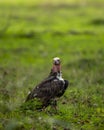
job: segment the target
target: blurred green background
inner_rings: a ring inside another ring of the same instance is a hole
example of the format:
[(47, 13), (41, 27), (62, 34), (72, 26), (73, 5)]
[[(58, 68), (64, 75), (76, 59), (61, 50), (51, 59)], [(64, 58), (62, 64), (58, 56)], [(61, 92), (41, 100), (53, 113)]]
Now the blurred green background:
[[(63, 130), (67, 129), (74, 130), (104, 130), (104, 1), (102, 0), (43, 0), (0, 0), (0, 130), (14, 130), (18, 129), (23, 130), (49, 130), (53, 129), (58, 130)], [(62, 61), (62, 69), (64, 78), (70, 81), (70, 85), (64, 96), (59, 100), (58, 105), (58, 112), (54, 113), (49, 107), (46, 112), (41, 112), (33, 111), (29, 110), (24, 112), (19, 109), (20, 105), (23, 104), (29, 90), (33, 89), (35, 85), (42, 81), (49, 73), (52, 65), (52, 58), (56, 56), (60, 57)]]

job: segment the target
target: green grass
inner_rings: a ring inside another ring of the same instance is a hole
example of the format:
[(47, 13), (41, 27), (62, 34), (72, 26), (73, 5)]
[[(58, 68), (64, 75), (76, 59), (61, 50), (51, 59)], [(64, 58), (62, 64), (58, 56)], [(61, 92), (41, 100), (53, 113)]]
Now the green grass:
[[(51, 1), (44, 0), (38, 1), (19, 1), (21, 0), (9, 1), (5, 0), (0, 2), (0, 129), (3, 130), (48, 130), (54, 130), (52, 129), (61, 130), (69, 129), (72, 130), (103, 130), (104, 128), (104, 60), (104, 16), (103, 14), (104, 10), (103, 8), (104, 4), (103, 0), (89, 0), (84, 2), (75, 0), (71, 1), (66, 0), (65, 2), (57, 0)], [(52, 57), (59, 56), (62, 60), (62, 69), (64, 78), (69, 80), (70, 85), (63, 97), (59, 99), (58, 104), (58, 110), (56, 114), (49, 106), (46, 111), (41, 112), (28, 110), (21, 110), (20, 106), (22, 105), (28, 93), (28, 91), (32, 89), (48, 75), (50, 71), (52, 62)]]

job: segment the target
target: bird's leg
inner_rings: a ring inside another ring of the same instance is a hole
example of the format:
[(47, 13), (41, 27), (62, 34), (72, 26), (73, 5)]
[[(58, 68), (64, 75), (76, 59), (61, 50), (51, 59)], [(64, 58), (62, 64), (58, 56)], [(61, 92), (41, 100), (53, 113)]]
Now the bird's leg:
[(51, 106), (52, 110), (56, 112), (57, 112), (57, 100), (55, 98), (53, 101), (52, 99)]
[(45, 111), (46, 113), (48, 105), (50, 104), (49, 101), (49, 100), (44, 99), (42, 102), (41, 111)]

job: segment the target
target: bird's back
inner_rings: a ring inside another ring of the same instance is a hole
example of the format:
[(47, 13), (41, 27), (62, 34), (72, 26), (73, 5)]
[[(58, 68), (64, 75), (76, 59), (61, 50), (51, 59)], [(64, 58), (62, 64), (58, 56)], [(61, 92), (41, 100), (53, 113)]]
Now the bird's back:
[(43, 81), (33, 89), (27, 97), (26, 101), (30, 100), (34, 98), (38, 98), (44, 100), (50, 100), (50, 99), (55, 97), (64, 90), (64, 82), (56, 78), (57, 77), (52, 75), (50, 76)]

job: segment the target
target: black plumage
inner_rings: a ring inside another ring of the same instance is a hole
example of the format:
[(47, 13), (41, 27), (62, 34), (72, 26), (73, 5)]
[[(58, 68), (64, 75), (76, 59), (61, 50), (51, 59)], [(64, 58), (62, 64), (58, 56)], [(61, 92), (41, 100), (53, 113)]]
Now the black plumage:
[(60, 59), (58, 58), (54, 58), (54, 62), (53, 67), (48, 77), (35, 87), (29, 94), (26, 99), (26, 102), (32, 99), (37, 98), (41, 101), (42, 105), (41, 108), (44, 108), (48, 106), (49, 105), (54, 101), (54, 102), (56, 106), (56, 100), (54, 99), (61, 97), (64, 93), (68, 86), (68, 81), (63, 79), (61, 74)]

